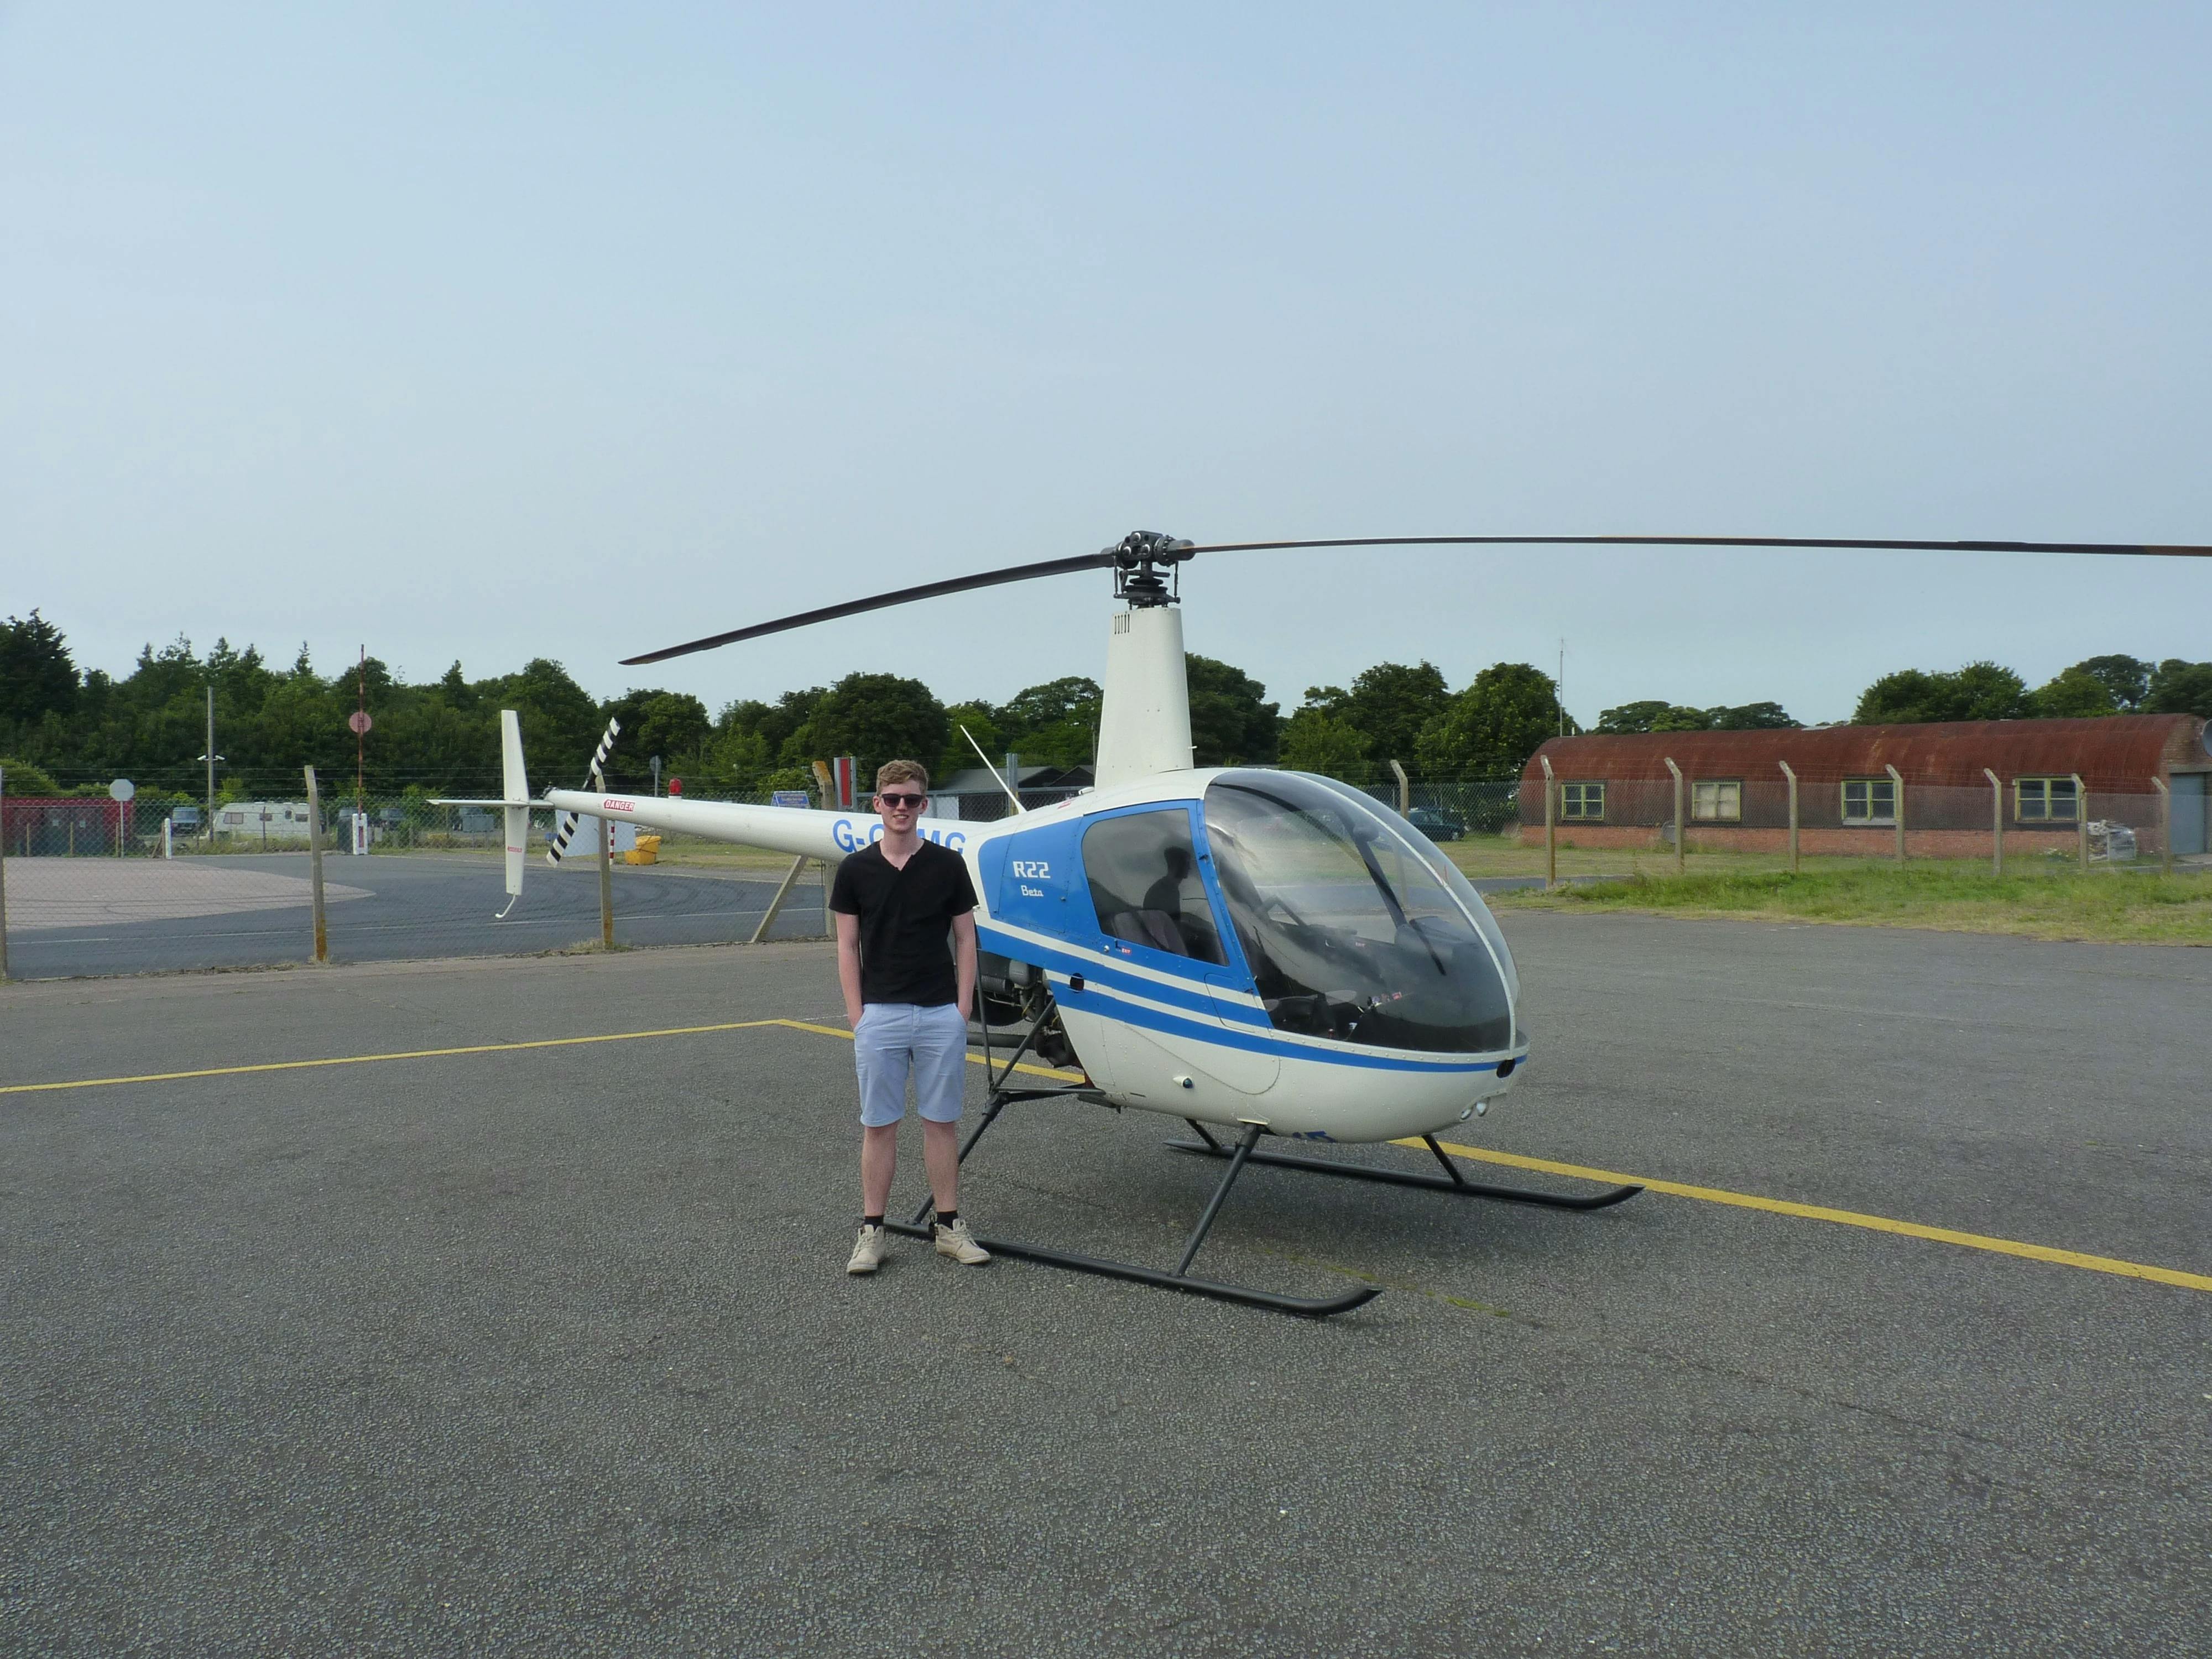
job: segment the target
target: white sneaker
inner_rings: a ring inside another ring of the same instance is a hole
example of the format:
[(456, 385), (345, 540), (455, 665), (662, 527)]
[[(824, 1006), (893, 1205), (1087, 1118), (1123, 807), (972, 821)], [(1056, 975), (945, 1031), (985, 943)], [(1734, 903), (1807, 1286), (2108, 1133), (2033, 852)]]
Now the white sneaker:
[(854, 1247), (847, 1267), (848, 1274), (859, 1275), (874, 1273), (880, 1265), (887, 1248), (889, 1234), (885, 1227), (863, 1224), (859, 1230)]
[(933, 1224), (934, 1247), (938, 1253), (953, 1259), (963, 1265), (981, 1265), (992, 1260), (990, 1254), (974, 1239), (966, 1217), (957, 1218), (950, 1226), (940, 1224)]

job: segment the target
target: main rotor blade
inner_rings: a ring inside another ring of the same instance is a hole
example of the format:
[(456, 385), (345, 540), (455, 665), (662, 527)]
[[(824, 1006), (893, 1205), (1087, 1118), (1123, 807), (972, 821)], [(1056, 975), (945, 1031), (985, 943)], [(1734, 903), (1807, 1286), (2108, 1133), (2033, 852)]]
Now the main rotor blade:
[(1428, 536), (1263, 541), (1194, 545), (1188, 553), (1379, 546), (1461, 545), (1599, 545), (1717, 547), (2037, 553), (2212, 557), (2212, 545), (1996, 541), (1602, 535), (1575, 536)]
[(876, 610), (994, 586), (1113, 566), (1115, 560), (1111, 550), (999, 569), (909, 587), (807, 611), (620, 660), (623, 665), (641, 665), (765, 635)]

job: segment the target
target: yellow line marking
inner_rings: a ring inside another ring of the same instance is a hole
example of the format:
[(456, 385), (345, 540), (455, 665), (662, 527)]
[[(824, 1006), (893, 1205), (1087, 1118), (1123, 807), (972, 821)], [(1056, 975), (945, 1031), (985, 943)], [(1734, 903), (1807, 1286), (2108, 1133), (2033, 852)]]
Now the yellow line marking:
[[(1632, 1175), (1447, 1142), (1438, 1142), (1451, 1155), (1522, 1170), (1613, 1184), (1638, 1184), (1651, 1191), (1703, 1201), (1890, 1233), (2203, 1291), (2212, 1291), (2212, 1276), (1838, 1209)], [(842, 1028), (781, 1017), (674, 1028), (212, 1067), (156, 1073), (0, 1085), (0, 1095), (27, 1094), (406, 1060), (445, 1058), (781, 1027), (851, 1041), (852, 1032)], [(1085, 1082), (1083, 1073), (1024, 1063), (1014, 1068), (1021, 1073), (1068, 1082)], [(1423, 1142), (1412, 1138), (1391, 1143), (1419, 1150)], [(970, 1054), (969, 1063), (984, 1065), (984, 1056)]]
[[(1638, 1184), (1652, 1191), (1703, 1201), (1867, 1229), (2204, 1291), (2212, 1291), (2212, 1276), (1838, 1209), (1626, 1174), (1440, 1141), (1448, 1153), (1487, 1163), (1612, 1184)], [(1392, 1143), (1420, 1150), (1423, 1144), (1418, 1138)]]
[[(721, 1032), (779, 1026), (851, 1040), (851, 1033), (844, 1029), (787, 1018), (768, 1018), (684, 1027), (417, 1050), (240, 1065), (155, 1073), (0, 1085), (0, 1095), (34, 1093), (424, 1059), (452, 1057)], [(1081, 1074), (1024, 1064), (1016, 1068), (1026, 1073), (1075, 1082), (1085, 1081)], [(970, 1054), (970, 1063), (984, 1064), (982, 1056)]]

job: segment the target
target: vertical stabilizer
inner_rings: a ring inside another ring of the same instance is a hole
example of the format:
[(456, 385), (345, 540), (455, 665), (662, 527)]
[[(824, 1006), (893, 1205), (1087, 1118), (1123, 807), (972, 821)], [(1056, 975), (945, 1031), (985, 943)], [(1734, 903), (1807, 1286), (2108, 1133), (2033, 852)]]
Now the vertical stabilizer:
[(514, 710), (501, 710), (501, 720), (503, 775), (504, 836), (506, 890), (511, 899), (519, 896), (522, 888), (529, 823), (529, 798), (519, 717)]
[(1169, 604), (1133, 607), (1113, 615), (1109, 639), (1097, 765), (1097, 784), (1103, 788), (1164, 772), (1188, 769), (1193, 763), (1187, 672), (1179, 608)]

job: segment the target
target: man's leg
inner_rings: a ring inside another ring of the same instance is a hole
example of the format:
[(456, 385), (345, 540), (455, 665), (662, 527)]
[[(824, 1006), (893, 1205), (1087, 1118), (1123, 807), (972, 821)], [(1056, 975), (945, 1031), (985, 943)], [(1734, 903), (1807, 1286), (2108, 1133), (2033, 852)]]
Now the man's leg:
[[(861, 1171), (864, 1196), (864, 1217), (878, 1217), (884, 1214), (896, 1170), (897, 1123), (882, 1126), (864, 1126), (861, 1154)], [(935, 1187), (934, 1173), (931, 1183)]]
[(939, 1218), (933, 1231), (937, 1250), (969, 1266), (989, 1261), (988, 1253), (974, 1242), (965, 1219), (957, 1217), (959, 1165), (958, 1127), (966, 1089), (968, 1026), (965, 1013), (955, 1004), (918, 1010), (912, 1051), (916, 1099), (923, 1122), (925, 1160)]

